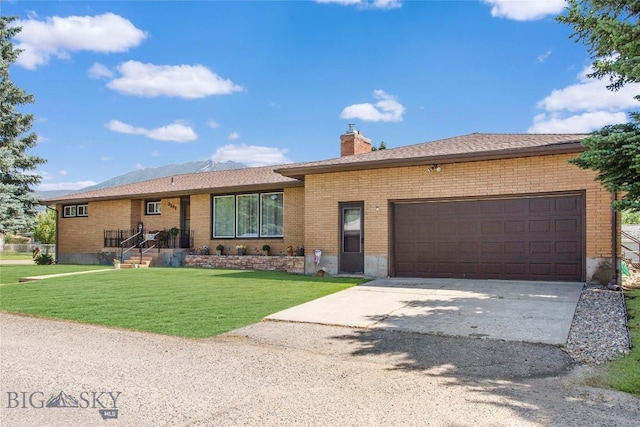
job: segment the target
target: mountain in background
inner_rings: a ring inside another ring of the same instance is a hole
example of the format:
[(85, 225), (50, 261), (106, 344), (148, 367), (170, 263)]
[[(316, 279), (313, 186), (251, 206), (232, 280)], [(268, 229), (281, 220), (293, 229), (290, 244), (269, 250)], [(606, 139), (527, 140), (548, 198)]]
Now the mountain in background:
[(43, 199), (49, 199), (66, 195), (112, 187), (180, 174), (206, 172), (235, 169), (246, 168), (247, 166), (241, 163), (230, 161), (222, 163), (209, 160), (184, 163), (182, 164), (171, 164), (154, 168), (148, 168), (136, 170), (110, 179), (98, 184), (78, 190), (66, 190), (36, 191), (36, 194)]

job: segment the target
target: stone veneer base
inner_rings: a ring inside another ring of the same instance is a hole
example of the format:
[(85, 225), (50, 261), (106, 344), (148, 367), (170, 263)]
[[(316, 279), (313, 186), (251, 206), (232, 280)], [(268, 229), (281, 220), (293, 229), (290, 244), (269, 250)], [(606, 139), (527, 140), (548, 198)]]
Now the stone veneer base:
[(294, 274), (305, 274), (304, 257), (300, 256), (285, 256), (231, 255), (186, 255), (184, 266), (191, 267), (250, 270), (284, 271)]

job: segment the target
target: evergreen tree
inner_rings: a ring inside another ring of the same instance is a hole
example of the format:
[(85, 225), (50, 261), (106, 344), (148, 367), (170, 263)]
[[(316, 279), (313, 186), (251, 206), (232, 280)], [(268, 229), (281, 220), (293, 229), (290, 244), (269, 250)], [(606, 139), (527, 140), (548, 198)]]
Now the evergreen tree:
[(384, 150), (388, 147), (386, 147), (386, 143), (383, 141), (382, 140), (378, 148), (374, 145), (372, 145), (372, 151), (375, 151)]
[(632, 82), (640, 82), (640, 68), (638, 64), (640, 56), (640, 27), (637, 22), (640, 17), (640, 1), (636, 0), (615, 1), (607, 0), (569, 0), (565, 15), (558, 16), (557, 21), (570, 25), (575, 32), (570, 36), (586, 45), (593, 60), (594, 72), (588, 77), (601, 78), (609, 76), (611, 84), (607, 87), (614, 91), (621, 88), (624, 84)]
[(33, 97), (14, 85), (10, 78), (10, 67), (16, 60), (21, 51), (15, 48), (11, 40), (21, 29), (10, 25), (17, 17), (0, 17), (0, 48), (2, 56), (0, 64), (0, 233), (28, 231), (32, 228), (38, 200), (31, 187), (38, 184), (41, 180), (40, 176), (29, 172), (35, 170), (39, 164), (45, 163), (46, 160), (36, 156), (29, 155), (25, 152), (37, 144), (37, 135), (29, 131), (33, 122), (33, 115), (20, 113), (17, 108), (35, 101)]
[[(565, 15), (558, 16), (557, 21), (570, 25), (576, 31), (571, 36), (588, 47), (592, 58), (594, 71), (589, 77), (598, 78), (609, 77), (608, 90), (617, 91), (627, 83), (640, 82), (640, 0), (619, 1), (603, 0), (569, 0)], [(614, 202), (613, 207), (619, 209), (640, 210), (640, 113), (630, 113), (630, 123), (607, 126), (586, 138), (582, 144), (590, 149), (569, 162), (585, 169), (590, 169), (598, 172), (597, 179), (610, 191), (623, 192), (623, 200)], [(640, 95), (636, 95), (636, 99), (640, 100)]]
[(613, 207), (618, 210), (640, 211), (640, 130), (639, 113), (631, 114), (633, 121), (625, 124), (609, 125), (594, 133), (581, 142), (589, 149), (570, 161), (570, 162), (584, 169), (591, 169), (598, 172), (597, 178), (607, 190), (624, 193), (623, 199), (614, 202)]

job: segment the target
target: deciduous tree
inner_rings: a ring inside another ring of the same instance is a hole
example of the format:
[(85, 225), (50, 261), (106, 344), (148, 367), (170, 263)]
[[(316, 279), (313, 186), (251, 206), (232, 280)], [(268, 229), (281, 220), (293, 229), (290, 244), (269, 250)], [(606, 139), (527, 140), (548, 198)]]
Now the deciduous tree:
[(34, 238), (43, 244), (55, 244), (56, 240), (56, 220), (57, 214), (55, 210), (51, 209), (48, 209), (44, 212), (40, 212), (37, 217), (34, 232)]

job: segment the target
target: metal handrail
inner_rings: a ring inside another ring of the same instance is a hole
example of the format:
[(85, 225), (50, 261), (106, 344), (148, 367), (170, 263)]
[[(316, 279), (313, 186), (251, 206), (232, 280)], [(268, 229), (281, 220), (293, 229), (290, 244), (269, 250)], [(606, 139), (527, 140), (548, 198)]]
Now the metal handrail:
[[(141, 255), (146, 253), (150, 250), (156, 247), (156, 245), (154, 244), (143, 251), (142, 250), (142, 245), (147, 242), (154, 241), (156, 237), (161, 233), (159, 232), (158, 232), (154, 234), (150, 233), (147, 234), (147, 238), (142, 242), (140, 244), (141, 251)], [(150, 240), (149, 237), (151, 235), (153, 236)]]
[(137, 246), (139, 244), (136, 244), (130, 247), (125, 250), (123, 245), (128, 241), (141, 234), (141, 232), (139, 232), (135, 234), (124, 240), (120, 243), (120, 248), (121, 252), (120, 257), (120, 263), (124, 262), (124, 254), (126, 253)]
[[(141, 234), (141, 232), (139, 232), (135, 234), (126, 239), (121, 242), (120, 241), (120, 245), (121, 247), (124, 243)], [(135, 248), (135, 245), (134, 246)]]
[[(630, 252), (636, 255), (640, 259), (640, 239), (637, 238), (633, 235), (629, 233), (622, 230), (621, 231), (622, 236), (628, 239), (632, 242), (638, 245), (639, 249), (638, 251), (636, 251), (629, 247), (624, 245), (623, 243), (620, 243), (620, 245), (625, 251), (626, 252)], [(631, 266), (635, 268), (640, 268), (640, 263), (638, 263), (630, 262)]]

